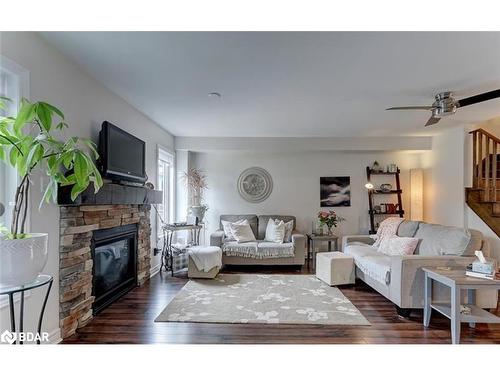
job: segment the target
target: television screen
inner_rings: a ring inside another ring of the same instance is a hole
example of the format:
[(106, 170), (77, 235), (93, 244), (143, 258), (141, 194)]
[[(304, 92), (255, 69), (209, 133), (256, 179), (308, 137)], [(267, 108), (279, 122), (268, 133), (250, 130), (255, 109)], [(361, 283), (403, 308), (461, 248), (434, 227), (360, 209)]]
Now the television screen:
[(103, 176), (116, 180), (124, 180), (144, 182), (146, 180), (145, 171), (145, 142), (128, 133), (109, 122), (105, 121), (102, 125), (102, 129), (100, 135), (101, 155), (103, 166)]

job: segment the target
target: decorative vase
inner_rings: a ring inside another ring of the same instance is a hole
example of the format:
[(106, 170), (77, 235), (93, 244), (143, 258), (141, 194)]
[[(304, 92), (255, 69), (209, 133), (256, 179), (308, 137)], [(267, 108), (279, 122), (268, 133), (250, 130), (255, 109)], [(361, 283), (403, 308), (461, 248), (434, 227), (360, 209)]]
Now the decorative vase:
[(191, 206), (190, 209), (190, 214), (198, 218), (198, 223), (202, 223), (206, 212), (206, 206), (198, 205), (196, 206)]
[(36, 279), (47, 263), (48, 255), (48, 234), (44, 233), (30, 233), (27, 238), (21, 239), (6, 239), (5, 236), (0, 237), (0, 287), (23, 285), (28, 284)]
[(333, 236), (334, 234), (334, 229), (333, 231), (334, 226), (328, 226), (327, 229), (328, 227), (327, 235), (329, 236)]

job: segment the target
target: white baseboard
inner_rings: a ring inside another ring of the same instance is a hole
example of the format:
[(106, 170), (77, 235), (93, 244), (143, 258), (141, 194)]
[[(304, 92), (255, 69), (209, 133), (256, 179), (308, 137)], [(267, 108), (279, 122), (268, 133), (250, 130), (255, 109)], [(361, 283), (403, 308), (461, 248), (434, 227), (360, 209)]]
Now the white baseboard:
[[(1, 296), (0, 297), (0, 310), (5, 308), (9, 306), (9, 299), (7, 295), (3, 295)], [(14, 296), (13, 301), (14, 299), (14, 303), (17, 307), (17, 304), (20, 300), (21, 293), (16, 293)], [(31, 296), (31, 292), (26, 290), (24, 295), (25, 297), (25, 302), (26, 304), (26, 300)]]
[(160, 264), (156, 264), (156, 265), (150, 268), (150, 278), (151, 278), (157, 274), (158, 274), (160, 270), (160, 266), (161, 266)]

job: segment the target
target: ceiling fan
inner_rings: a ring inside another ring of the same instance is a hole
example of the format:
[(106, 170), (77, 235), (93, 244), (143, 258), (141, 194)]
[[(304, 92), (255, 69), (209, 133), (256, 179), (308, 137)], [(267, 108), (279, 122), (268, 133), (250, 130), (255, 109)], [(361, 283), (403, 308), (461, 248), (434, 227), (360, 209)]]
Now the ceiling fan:
[(434, 125), (439, 122), (442, 117), (454, 114), (458, 108), (486, 101), (500, 97), (500, 89), (499, 89), (458, 100), (454, 98), (452, 92), (443, 92), (436, 95), (434, 103), (430, 106), (414, 106), (392, 107), (385, 109), (388, 110), (429, 110), (433, 113), (425, 125), (426, 126)]

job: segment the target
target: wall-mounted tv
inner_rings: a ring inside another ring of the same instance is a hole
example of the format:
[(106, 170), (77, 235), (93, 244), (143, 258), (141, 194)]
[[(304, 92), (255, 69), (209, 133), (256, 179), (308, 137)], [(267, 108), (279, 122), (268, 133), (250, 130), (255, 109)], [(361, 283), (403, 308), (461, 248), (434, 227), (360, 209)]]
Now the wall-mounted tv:
[(99, 142), (100, 162), (102, 176), (115, 181), (129, 181), (143, 183), (147, 180), (145, 169), (145, 142), (114, 125), (104, 120), (100, 133)]

